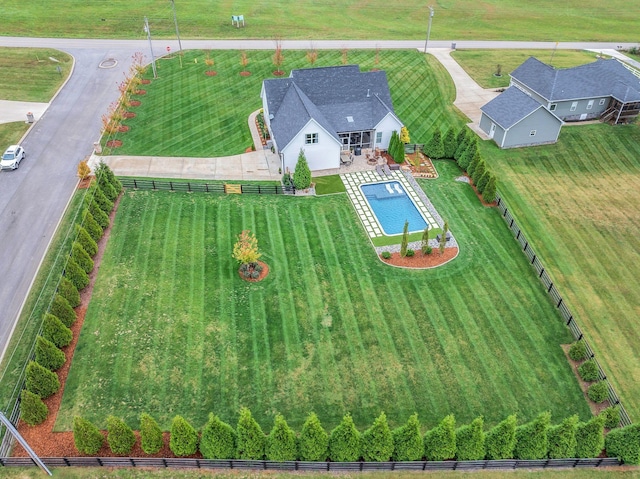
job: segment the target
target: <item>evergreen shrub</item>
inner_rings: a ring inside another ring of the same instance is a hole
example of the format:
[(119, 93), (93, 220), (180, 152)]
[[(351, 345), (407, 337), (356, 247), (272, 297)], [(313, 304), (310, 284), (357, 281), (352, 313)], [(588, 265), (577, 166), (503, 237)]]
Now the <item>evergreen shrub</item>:
[(356, 428), (352, 418), (350, 414), (346, 414), (343, 418), (340, 424), (333, 429), (329, 437), (329, 455), (332, 461), (337, 462), (350, 462), (357, 461), (361, 455), (361, 437), (360, 433)]
[(278, 461), (294, 461), (297, 457), (297, 453), (296, 436), (293, 430), (291, 429), (282, 415), (277, 414), (275, 418), (273, 427), (267, 439), (266, 452), (267, 460)]
[(587, 354), (586, 347), (584, 341), (580, 340), (573, 343), (570, 348), (568, 354), (571, 359), (575, 361), (581, 360), (585, 358)]
[(563, 420), (561, 424), (550, 426), (548, 430), (548, 440), (549, 446), (548, 457), (551, 459), (571, 458), (575, 456), (576, 444), (576, 431), (579, 418), (576, 414)]
[(161, 450), (164, 445), (163, 433), (155, 419), (148, 414), (142, 413), (140, 417), (140, 429), (141, 449), (147, 454), (155, 454)]
[(76, 223), (75, 228), (76, 241), (81, 244), (85, 251), (92, 257), (94, 257), (98, 250), (98, 247), (96, 242), (91, 236), (85, 228), (77, 224)]
[(30, 361), (26, 368), (25, 377), (26, 389), (31, 392), (38, 395), (43, 399), (50, 397), (58, 391), (60, 387), (60, 383), (57, 374), (34, 361)]
[(443, 140), (443, 158), (453, 159), (457, 148), (458, 143), (456, 137), (455, 129), (452, 125), (444, 135)]
[(310, 187), (311, 181), (311, 172), (308, 165), (306, 157), (302, 148), (299, 153), (298, 158), (294, 172), (293, 179), (294, 185), (296, 189), (306, 189)]
[(242, 459), (257, 460), (261, 460), (265, 457), (266, 441), (266, 437), (260, 425), (256, 422), (248, 408), (241, 408), (238, 423), (236, 428), (237, 440), (237, 458)]
[(599, 379), (598, 368), (597, 364), (595, 359), (590, 359), (581, 364), (578, 368), (578, 372), (580, 376), (584, 381), (589, 382), (597, 381)]
[(193, 455), (197, 452), (198, 444), (198, 435), (196, 431), (190, 423), (180, 415), (178, 415), (173, 418), (170, 434), (170, 449), (178, 457)]
[(208, 421), (203, 429), (200, 444), (200, 451), (205, 459), (234, 459), (236, 455), (236, 433), (230, 425), (222, 421), (214, 414), (210, 412)]
[(81, 453), (89, 455), (96, 455), (101, 448), (104, 442), (104, 437), (98, 428), (90, 422), (80, 417), (75, 417), (73, 423), (73, 431), (75, 447)]
[(601, 403), (605, 401), (608, 397), (608, 387), (606, 381), (599, 381), (589, 387), (587, 394), (590, 400), (596, 403)]
[(610, 431), (606, 436), (605, 441), (607, 456), (612, 457), (617, 457), (626, 464), (636, 465), (640, 464), (640, 424), (635, 423), (621, 428)]
[(78, 291), (74, 285), (65, 277), (61, 277), (58, 287), (57, 291), (59, 295), (66, 299), (68, 303), (71, 308), (75, 308), (81, 304), (81, 300), (80, 295)]
[(64, 365), (66, 358), (64, 352), (59, 349), (55, 344), (39, 335), (36, 340), (35, 357), (36, 362), (42, 366), (52, 371), (55, 371)]
[(489, 203), (493, 203), (496, 199), (497, 187), (496, 183), (496, 179), (494, 175), (490, 173), (490, 175), (486, 185), (482, 193), (482, 198), (484, 202)]
[(21, 391), (20, 414), (21, 419), (29, 425), (32, 426), (39, 424), (45, 421), (48, 415), (48, 408), (41, 399), (40, 396), (25, 389)]
[(96, 243), (102, 238), (103, 234), (103, 229), (98, 223), (88, 209), (85, 209), (82, 216), (83, 220), (82, 222), (82, 226)]
[(325, 461), (328, 455), (328, 446), (329, 436), (322, 426), (316, 414), (310, 413), (302, 427), (298, 443), (299, 453), (301, 461)]
[(72, 257), (68, 257), (66, 266), (64, 274), (67, 279), (75, 286), (78, 291), (80, 291), (86, 287), (89, 283), (89, 279), (86, 272), (82, 269)]
[(46, 313), (43, 320), (42, 335), (45, 339), (53, 343), (56, 347), (61, 348), (67, 346), (71, 341), (73, 337), (72, 331), (67, 327), (54, 315)]
[(516, 415), (511, 415), (487, 432), (485, 440), (486, 458), (491, 460), (508, 459), (513, 458), (513, 452), (515, 447), (516, 439), (515, 430), (516, 432)]
[(438, 426), (426, 432), (424, 436), (425, 454), (428, 461), (442, 461), (454, 458), (456, 452), (455, 419), (453, 415), (448, 415), (442, 420)]
[(387, 422), (386, 416), (383, 411), (375, 420), (372, 426), (363, 432), (361, 439), (361, 454), (365, 462), (366, 461), (385, 462), (390, 460), (394, 450), (393, 437)]
[(50, 314), (56, 316), (65, 326), (69, 327), (75, 322), (77, 318), (76, 314), (74, 310), (66, 299), (59, 294), (56, 294), (53, 299), (49, 310)]
[(418, 419), (418, 415), (414, 413), (408, 420), (406, 424), (396, 429), (392, 432), (392, 436), (394, 445), (393, 459), (396, 461), (414, 461), (422, 459), (424, 455), (424, 444), (422, 436), (420, 432), (420, 424)]
[(107, 437), (107, 441), (112, 452), (119, 455), (128, 455), (135, 445), (136, 439), (132, 429), (121, 419), (111, 415), (107, 417), (107, 429), (108, 433)]
[(545, 458), (548, 452), (549, 446), (547, 433), (550, 423), (551, 416), (549, 412), (543, 412), (530, 422), (516, 428), (516, 443), (514, 451), (514, 458), (526, 460), (541, 459)]
[(93, 260), (90, 255), (86, 252), (80, 243), (76, 241), (73, 243), (72, 248), (71, 256), (74, 260), (82, 269), (87, 275), (93, 270), (94, 265)]
[(616, 428), (619, 426), (621, 418), (620, 408), (619, 404), (614, 406), (611, 406), (602, 411), (601, 413), (605, 418), (604, 428), (611, 429)]
[(456, 430), (456, 460), (482, 460), (485, 455), (485, 434), (483, 429), (484, 423), (482, 416), (473, 420), (471, 424), (462, 426)]
[(578, 423), (576, 431), (576, 452), (575, 457), (582, 458), (595, 458), (599, 456), (604, 446), (604, 426), (605, 418), (602, 416), (597, 416), (586, 422)]

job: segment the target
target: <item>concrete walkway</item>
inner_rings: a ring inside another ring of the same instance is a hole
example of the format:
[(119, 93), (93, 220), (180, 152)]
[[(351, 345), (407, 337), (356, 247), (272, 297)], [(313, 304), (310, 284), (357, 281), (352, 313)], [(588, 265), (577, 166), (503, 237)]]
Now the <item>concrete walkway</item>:
[(43, 115), (49, 106), (49, 103), (27, 102), (18, 101), (0, 100), (0, 124), (21, 121), (27, 121), (27, 113), (32, 113), (36, 122)]

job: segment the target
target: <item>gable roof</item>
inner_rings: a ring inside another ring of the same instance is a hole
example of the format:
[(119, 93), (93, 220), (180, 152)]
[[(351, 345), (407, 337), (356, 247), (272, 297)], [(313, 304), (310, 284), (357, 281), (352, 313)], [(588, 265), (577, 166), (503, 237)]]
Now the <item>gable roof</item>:
[(549, 101), (558, 101), (611, 96), (622, 102), (635, 101), (640, 101), (640, 80), (620, 62), (615, 59), (600, 59), (588, 64), (564, 69), (556, 69), (531, 56), (511, 73), (511, 77)]
[(358, 65), (340, 66), (292, 70), (289, 78), (263, 80), (263, 86), (269, 114), (274, 116), (269, 120), (274, 136), (280, 148), (284, 148), (310, 119), (314, 119), (334, 137), (338, 140), (338, 133), (343, 132), (373, 129), (389, 112), (395, 116), (385, 71), (361, 72)]
[(542, 108), (551, 117), (562, 123), (560, 119), (550, 112), (539, 103), (516, 87), (513, 86), (508, 88), (498, 96), (486, 104), (481, 107), (481, 111), (485, 113), (488, 117), (505, 130), (510, 128), (537, 110)]

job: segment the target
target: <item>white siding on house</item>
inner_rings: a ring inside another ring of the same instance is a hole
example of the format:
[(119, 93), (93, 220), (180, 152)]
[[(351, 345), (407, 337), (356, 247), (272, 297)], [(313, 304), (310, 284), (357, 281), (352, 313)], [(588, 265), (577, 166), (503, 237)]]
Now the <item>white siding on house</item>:
[[(375, 147), (383, 149), (387, 149), (389, 145), (390, 139), (393, 131), (397, 131), (399, 135), (402, 125), (395, 116), (389, 113), (376, 125), (375, 129), (376, 133), (378, 132), (382, 132), (382, 139), (381, 143), (376, 143)], [(374, 133), (374, 141), (376, 136)]]
[[(316, 122), (311, 119), (300, 131), (292, 141), (282, 149), (284, 172), (289, 171), (292, 175), (295, 169), (301, 147), (304, 152), (311, 171), (339, 168), (340, 164), (340, 146), (339, 142)], [(306, 144), (305, 139), (307, 134), (313, 134), (318, 133), (318, 143)]]

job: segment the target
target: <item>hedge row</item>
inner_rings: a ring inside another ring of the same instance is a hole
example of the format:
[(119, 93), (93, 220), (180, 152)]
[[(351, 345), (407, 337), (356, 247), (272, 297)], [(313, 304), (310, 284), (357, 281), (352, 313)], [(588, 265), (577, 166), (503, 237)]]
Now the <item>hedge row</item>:
[[(79, 292), (89, 284), (88, 274), (94, 269), (93, 258), (98, 250), (97, 244), (109, 222), (109, 214), (122, 187), (109, 168), (101, 162), (96, 172), (97, 180), (90, 188), (84, 199), (85, 207), (81, 216), (81, 223), (75, 225), (75, 239), (62, 277), (48, 311), (43, 318), (41, 335), (36, 338), (35, 353), (35, 361), (30, 361), (25, 370), (25, 389), (21, 395), (21, 418), (29, 425), (41, 424), (48, 416), (48, 409), (42, 400), (59, 391), (60, 385), (56, 371), (66, 362), (65, 353), (60, 349), (70, 344), (73, 338), (71, 327), (77, 318), (74, 308), (80, 305), (81, 301)], [(104, 226), (95, 221), (94, 215), (98, 217)]]
[[(422, 434), (417, 414), (412, 415), (404, 425), (391, 430), (384, 412), (377, 417), (370, 428), (361, 433), (356, 427), (350, 414), (346, 414), (340, 423), (328, 434), (314, 413), (310, 413), (298, 434), (289, 426), (283, 416), (276, 414), (270, 434), (265, 434), (247, 407), (241, 409), (235, 429), (212, 413), (200, 433), (182, 416), (176, 416), (171, 425), (169, 447), (175, 456), (191, 456), (199, 450), (206, 459), (232, 459), (290, 461), (294, 460), (348, 462), (359, 461), (415, 461), (419, 460), (440, 461), (446, 460), (519, 459), (524, 460), (599, 457), (605, 445), (604, 428), (609, 418), (607, 414), (596, 416), (586, 422), (580, 422), (577, 415), (566, 418), (560, 424), (552, 425), (550, 412), (543, 412), (531, 421), (518, 426), (516, 416), (512, 415), (485, 432), (482, 416), (475, 419), (470, 423), (456, 427), (454, 415), (448, 415), (436, 426)], [(640, 453), (640, 431), (629, 426), (612, 432), (614, 439), (608, 440), (608, 452), (629, 463), (637, 463)], [(105, 441), (96, 426), (79, 417), (74, 420), (74, 438), (77, 450), (87, 454), (96, 454)], [(133, 431), (119, 419), (110, 416), (107, 420), (107, 441), (113, 453), (125, 455), (130, 453), (135, 443)], [(155, 420), (147, 414), (142, 414), (140, 420), (140, 435), (142, 448), (146, 454), (155, 454), (161, 450), (164, 444), (162, 431)]]
[[(489, 203), (494, 202), (497, 190), (496, 177), (488, 168), (478, 148), (477, 136), (466, 127), (463, 127), (455, 136), (455, 142), (452, 141), (454, 131), (450, 129), (447, 133), (446, 137), (450, 149), (449, 153), (453, 151), (453, 157), (460, 167), (466, 172), (485, 202)], [(453, 150), (453, 144), (457, 147)]]

